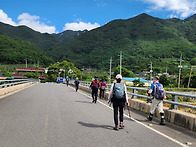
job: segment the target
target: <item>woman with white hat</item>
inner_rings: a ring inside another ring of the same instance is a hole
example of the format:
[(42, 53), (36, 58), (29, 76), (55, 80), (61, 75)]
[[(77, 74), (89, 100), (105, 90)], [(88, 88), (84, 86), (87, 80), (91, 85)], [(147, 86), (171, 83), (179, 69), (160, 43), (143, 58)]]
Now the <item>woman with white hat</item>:
[[(122, 78), (123, 77), (120, 74), (116, 75), (116, 83), (113, 83), (111, 87), (110, 92), (108, 99), (108, 103), (112, 102), (113, 103), (114, 117), (114, 121), (115, 125), (114, 130), (118, 131), (120, 126), (120, 128), (123, 128), (124, 127), (123, 120), (123, 111), (125, 103), (126, 103), (128, 107), (129, 105), (127, 91), (126, 85), (122, 83), (121, 84)], [(120, 114), (119, 117), (120, 121), (120, 125), (118, 127), (118, 110)]]

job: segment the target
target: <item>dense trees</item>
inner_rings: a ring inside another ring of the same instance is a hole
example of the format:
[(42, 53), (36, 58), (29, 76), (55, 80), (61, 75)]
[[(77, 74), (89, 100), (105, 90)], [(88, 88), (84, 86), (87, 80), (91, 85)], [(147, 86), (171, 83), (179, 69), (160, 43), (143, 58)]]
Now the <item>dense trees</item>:
[(28, 62), (29, 63), (33, 64), (38, 62), (39, 60), (40, 65), (48, 65), (54, 61), (45, 54), (47, 53), (45, 53), (39, 49), (38, 49), (33, 46), (28, 42), (23, 41), (19, 39), (12, 39), (5, 35), (1, 33), (0, 34), (0, 63), (13, 64), (18, 64), (25, 63), (25, 59), (27, 58)]

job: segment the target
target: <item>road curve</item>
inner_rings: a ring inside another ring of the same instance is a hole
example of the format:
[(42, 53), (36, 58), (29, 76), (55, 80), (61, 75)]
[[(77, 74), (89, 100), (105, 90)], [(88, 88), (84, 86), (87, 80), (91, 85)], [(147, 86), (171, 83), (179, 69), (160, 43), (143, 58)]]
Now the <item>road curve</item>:
[(125, 119), (125, 128), (117, 132), (112, 129), (113, 125), (113, 111), (100, 103), (92, 104), (90, 99), (80, 93), (76, 93), (73, 89), (63, 85), (53, 84), (37, 84), (0, 100), (0, 147), (46, 147), (44, 146), (52, 147), (110, 147), (126, 147), (130, 146), (135, 147), (177, 147), (181, 144), (176, 143), (144, 126), (130, 119)]

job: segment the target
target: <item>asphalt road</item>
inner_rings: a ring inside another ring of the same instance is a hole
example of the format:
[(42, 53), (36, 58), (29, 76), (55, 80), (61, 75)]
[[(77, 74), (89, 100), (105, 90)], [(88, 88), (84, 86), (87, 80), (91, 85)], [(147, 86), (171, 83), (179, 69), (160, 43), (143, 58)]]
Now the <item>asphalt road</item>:
[[(91, 100), (83, 94), (77, 93), (71, 88), (64, 85), (50, 84), (37, 84), (12, 95), (10, 95), (0, 100), (0, 146), (3, 147), (65, 147), (126, 147), (130, 146), (133, 147), (175, 147), (182, 146), (185, 141), (195, 142), (196, 137), (189, 132), (176, 128), (179, 131), (171, 131), (174, 130), (171, 126), (165, 127), (160, 126), (153, 122), (153, 127), (149, 127), (145, 125), (146, 123), (143, 115), (136, 112), (132, 112), (132, 116), (138, 120), (132, 120), (128, 118), (125, 118), (125, 128), (117, 132), (113, 130), (113, 113), (111, 109), (104, 105), (104, 101), (96, 104), (91, 104)], [(195, 146), (194, 142), (192, 146)]]

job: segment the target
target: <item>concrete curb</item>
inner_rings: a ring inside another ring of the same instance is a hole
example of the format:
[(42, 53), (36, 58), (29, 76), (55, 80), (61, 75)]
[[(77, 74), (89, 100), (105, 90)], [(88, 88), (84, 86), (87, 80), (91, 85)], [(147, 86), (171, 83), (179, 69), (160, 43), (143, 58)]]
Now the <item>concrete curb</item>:
[[(165, 107), (164, 108), (166, 122), (167, 121), (171, 123), (178, 125), (193, 131), (196, 131), (196, 115), (185, 112), (183, 112), (179, 110), (170, 110), (169, 108)], [(132, 99), (130, 98), (129, 100), (130, 104), (130, 108), (131, 108), (147, 113), (151, 112), (150, 111), (150, 104), (138, 99)], [(82, 86), (80, 84), (80, 90), (86, 91), (86, 92), (90, 93), (91, 91), (88, 87)], [(160, 118), (160, 115), (156, 109), (155, 116), (156, 117)], [(106, 99), (108, 97), (109, 93), (110, 92), (106, 92), (105, 95)]]
[(18, 90), (23, 89), (35, 83), (31, 82), (28, 82), (30, 83), (26, 83), (14, 86), (4, 88), (0, 89), (0, 97), (13, 92)]

